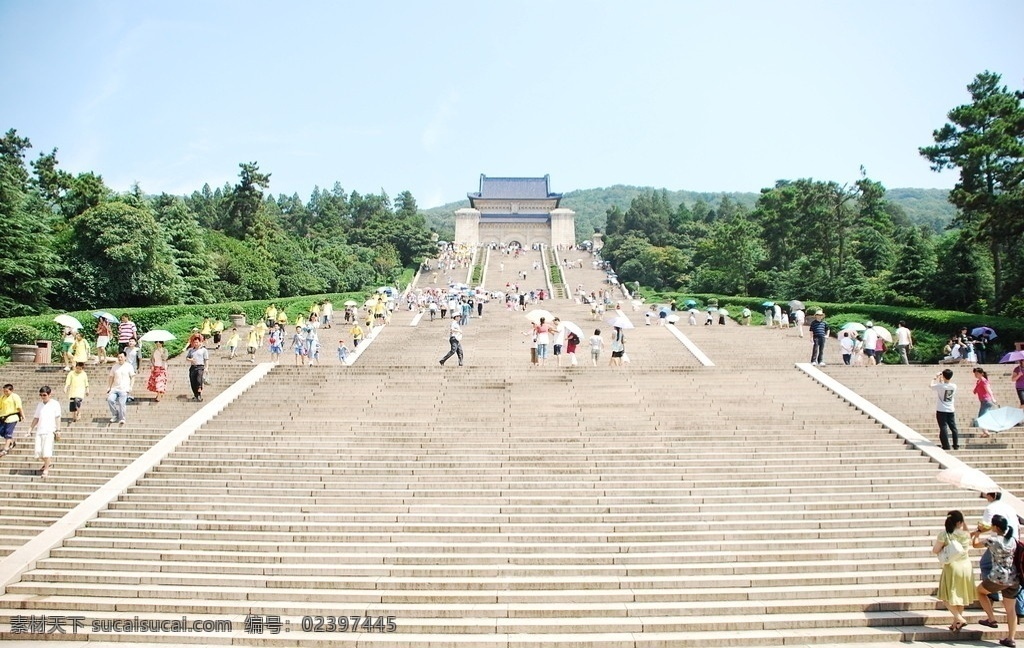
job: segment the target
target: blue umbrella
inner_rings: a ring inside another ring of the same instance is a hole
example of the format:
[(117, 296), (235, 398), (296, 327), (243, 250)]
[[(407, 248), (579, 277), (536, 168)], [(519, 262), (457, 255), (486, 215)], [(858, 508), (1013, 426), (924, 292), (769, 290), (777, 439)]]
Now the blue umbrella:
[(762, 302), (761, 306), (766, 308), (773, 307), (775, 306), (775, 302), (771, 301), (764, 301), (766, 302)]
[(995, 339), (997, 336), (996, 332), (990, 327), (981, 326), (981, 327), (974, 328), (971, 332), (972, 336), (977, 338), (984, 337), (990, 340)]
[(997, 409), (991, 410), (977, 419), (976, 423), (979, 428), (992, 432), (998, 432), (1010, 429), (1024, 421), (1024, 410), (1017, 407), (1002, 407)]
[(689, 299), (684, 302), (684, 306), (688, 307), (692, 307), (697, 306), (697, 302), (693, 299)]

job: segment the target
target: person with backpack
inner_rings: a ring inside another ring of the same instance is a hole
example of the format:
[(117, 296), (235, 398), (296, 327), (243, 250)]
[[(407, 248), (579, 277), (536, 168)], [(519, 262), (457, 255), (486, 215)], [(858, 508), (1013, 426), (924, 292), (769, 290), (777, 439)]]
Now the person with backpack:
[(986, 619), (979, 620), (978, 624), (991, 628), (999, 628), (995, 619), (992, 602), (989, 598), (990, 594), (1001, 593), (1007, 624), (1007, 636), (999, 641), (1000, 645), (1010, 648), (1016, 648), (1015, 638), (1017, 619), (1015, 608), (1015, 599), (1020, 589), (1020, 580), (1015, 563), (1018, 543), (1014, 529), (1004, 516), (996, 514), (991, 519), (991, 535), (981, 536), (986, 532), (980, 529), (971, 533), (972, 545), (976, 548), (985, 548), (991, 553), (992, 565), (990, 572), (977, 586), (978, 599), (986, 615)]

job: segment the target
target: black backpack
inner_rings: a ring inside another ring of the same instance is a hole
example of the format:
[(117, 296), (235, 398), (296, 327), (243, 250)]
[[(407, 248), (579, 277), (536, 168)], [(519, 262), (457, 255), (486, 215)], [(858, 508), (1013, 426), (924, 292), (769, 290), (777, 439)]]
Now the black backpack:
[(1024, 584), (1024, 542), (1018, 539), (1014, 552), (1012, 562), (1020, 584)]

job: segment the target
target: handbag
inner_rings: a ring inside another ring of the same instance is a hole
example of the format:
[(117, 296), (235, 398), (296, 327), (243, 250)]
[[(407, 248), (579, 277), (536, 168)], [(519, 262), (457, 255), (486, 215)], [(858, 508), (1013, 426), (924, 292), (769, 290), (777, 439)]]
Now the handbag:
[(951, 537), (947, 537), (947, 543), (937, 555), (939, 562), (943, 565), (947, 564), (962, 554), (965, 550), (963, 546), (956, 540)]

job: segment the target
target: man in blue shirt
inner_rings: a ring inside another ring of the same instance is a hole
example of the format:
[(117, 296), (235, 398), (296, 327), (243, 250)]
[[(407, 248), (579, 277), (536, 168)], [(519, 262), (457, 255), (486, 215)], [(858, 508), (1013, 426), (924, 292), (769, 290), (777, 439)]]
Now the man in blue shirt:
[(825, 366), (824, 357), (824, 345), (830, 331), (829, 325), (824, 320), (824, 315), (823, 310), (819, 309), (815, 311), (813, 319), (809, 326), (809, 330), (812, 337), (812, 353), (810, 362), (812, 365)]

